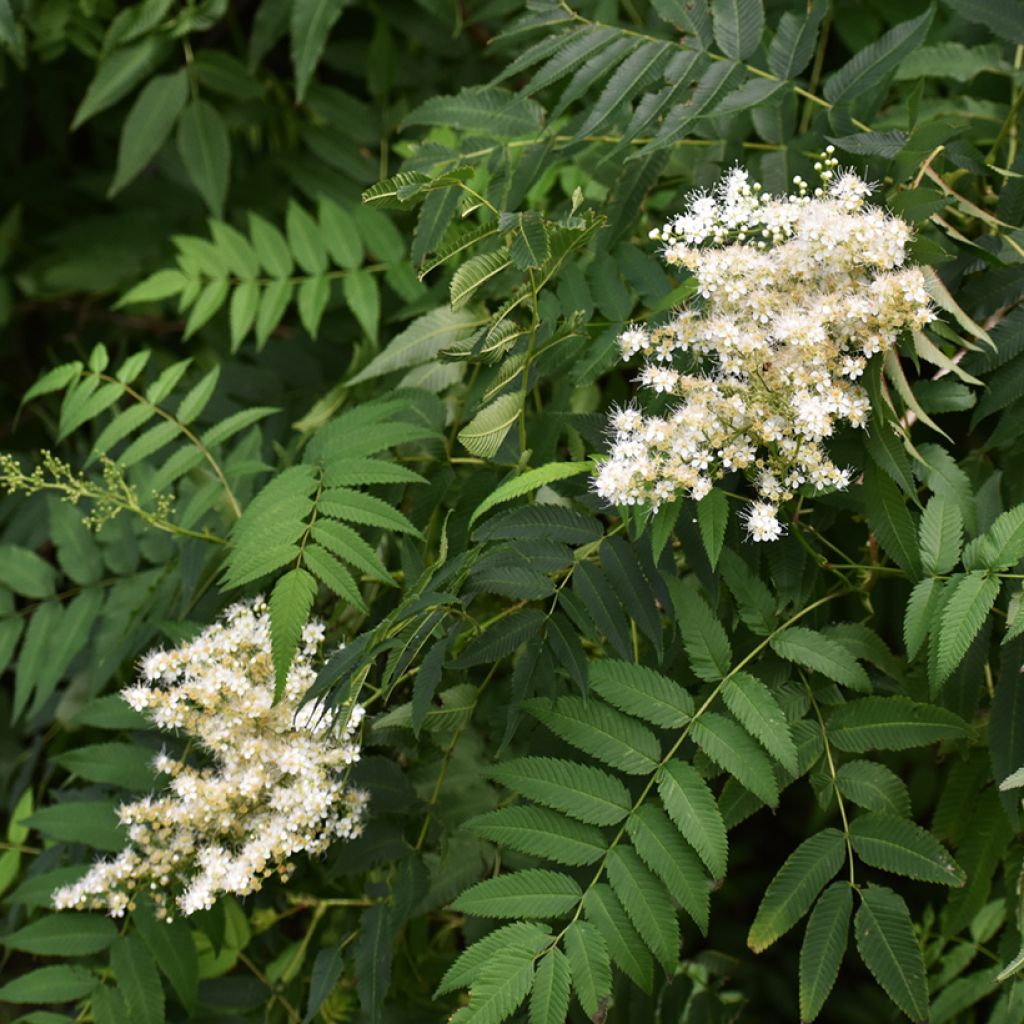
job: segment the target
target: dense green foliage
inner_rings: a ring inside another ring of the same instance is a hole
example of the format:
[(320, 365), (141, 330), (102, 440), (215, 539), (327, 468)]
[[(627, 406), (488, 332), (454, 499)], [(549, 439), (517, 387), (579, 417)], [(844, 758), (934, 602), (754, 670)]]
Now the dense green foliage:
[[(595, 1022), (866, 1021), (1018, 1021), (1024, 1018), (1021, 798), (1024, 781), (1024, 429), (1024, 12), (1003, 0), (711, 0), (188, 0), (1, 0), (0, 320), (6, 333), (0, 558), (1, 798), (8, 824), (0, 852), (0, 1019), (38, 1022), (321, 1021)], [(634, 368), (619, 363), (618, 335), (630, 321), (654, 322), (694, 296), (694, 278), (665, 268), (648, 233), (737, 162), (777, 194), (830, 143), (916, 231), (912, 249), (940, 318), (868, 366), (871, 424), (828, 442), (856, 482), (843, 493), (804, 491), (784, 508), (787, 534), (772, 544), (746, 541), (739, 516), (754, 494), (739, 472), (724, 477), (706, 498), (645, 509), (607, 507), (592, 491), (610, 407), (628, 400)], [(146, 651), (194, 636), (232, 601), (268, 594), (280, 685), (311, 614), (327, 623), (327, 650), (315, 690), (337, 706), (364, 704), (363, 755), (350, 778), (370, 793), (367, 831), (248, 897), (163, 924), (143, 896), (125, 919), (50, 909), (51, 893), (126, 841), (114, 808), (155, 785), (150, 763), (163, 740), (118, 697)]]

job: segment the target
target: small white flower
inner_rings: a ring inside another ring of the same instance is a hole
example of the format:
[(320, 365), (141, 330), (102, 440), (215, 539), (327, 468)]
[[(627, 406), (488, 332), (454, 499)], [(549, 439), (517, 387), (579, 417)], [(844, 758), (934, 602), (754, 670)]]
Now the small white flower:
[(755, 542), (775, 541), (783, 534), (784, 530), (777, 517), (778, 508), (766, 502), (753, 502), (743, 514), (745, 525), (749, 535)]
[(274, 704), (275, 680), (267, 605), (259, 599), (229, 607), (223, 619), (182, 648), (148, 654), (141, 666), (143, 681), (121, 691), (125, 700), (163, 729), (179, 731), (196, 741), (205, 756), (197, 767), (160, 752), (153, 767), (172, 778), (164, 792), (119, 806), (119, 818), (128, 829), (130, 844), (113, 859), (96, 862), (83, 878), (54, 892), (52, 899), (58, 909), (99, 908), (118, 918), (134, 907), (134, 893), (146, 888), (161, 915), (169, 917), (175, 903), (185, 916), (210, 907), (224, 892), (242, 896), (254, 891), (272, 874), (288, 875), (293, 857), (302, 852), (321, 854), (334, 839), (358, 836), (368, 795), (345, 785), (346, 768), (360, 760), (357, 734), (365, 712), (358, 704), (340, 716), (318, 701), (301, 704), (316, 675), (310, 660), (325, 637), (323, 624), (311, 621), (303, 630), (302, 643), (289, 672), (283, 698)]
[(594, 480), (598, 495), (614, 504), (657, 506), (682, 492), (699, 501), (722, 473), (737, 469), (748, 475), (762, 499), (747, 516), (755, 540), (773, 540), (783, 532), (775, 511), (806, 482), (818, 490), (848, 487), (852, 475), (833, 464), (823, 443), (843, 424), (863, 429), (871, 418), (868, 394), (858, 383), (871, 358), (895, 346), (902, 331), (921, 328), (935, 317), (920, 269), (903, 267), (912, 229), (902, 220), (867, 204), (871, 186), (852, 172), (840, 170), (830, 148), (818, 161), (821, 186), (813, 190), (797, 175), (795, 195), (771, 195), (736, 167), (710, 192), (693, 192), (686, 209), (654, 232), (667, 263), (687, 269), (694, 276), (698, 300), (666, 322), (650, 329), (631, 323), (618, 339), (623, 358), (644, 357), (640, 384), (677, 401), (662, 417), (647, 417), (633, 408), (612, 412), (612, 445)]

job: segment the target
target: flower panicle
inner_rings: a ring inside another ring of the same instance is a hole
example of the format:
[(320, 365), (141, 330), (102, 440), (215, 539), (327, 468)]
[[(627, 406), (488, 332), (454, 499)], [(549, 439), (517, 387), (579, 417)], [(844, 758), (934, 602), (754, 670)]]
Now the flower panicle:
[(152, 761), (155, 769), (170, 780), (163, 792), (121, 805), (118, 812), (130, 842), (116, 857), (95, 863), (81, 880), (56, 890), (52, 901), (58, 909), (103, 909), (116, 918), (133, 909), (138, 893), (146, 891), (163, 917), (210, 908), (221, 894), (245, 895), (255, 891), (273, 874), (288, 878), (298, 853), (321, 854), (334, 840), (360, 836), (368, 794), (346, 784), (347, 771), (360, 757), (358, 737), (364, 713), (360, 705), (351, 706), (344, 721), (321, 702), (304, 700), (316, 674), (313, 664), (325, 635), (322, 623), (307, 623), (281, 699), (276, 702), (267, 604), (259, 599), (230, 606), (223, 619), (177, 649), (150, 651), (139, 664), (139, 681), (121, 691), (124, 700), (163, 730), (182, 734), (205, 755), (197, 766), (162, 750)]
[(868, 203), (872, 187), (852, 171), (842, 171), (829, 146), (815, 166), (822, 183), (813, 189), (798, 175), (794, 194), (772, 195), (736, 167), (710, 192), (694, 192), (683, 212), (652, 232), (668, 264), (688, 270), (695, 280), (696, 300), (661, 326), (629, 325), (618, 338), (622, 359), (644, 358), (637, 380), (641, 387), (674, 400), (662, 415), (645, 415), (633, 404), (612, 414), (610, 449), (595, 478), (597, 494), (614, 504), (657, 506), (685, 494), (699, 501), (725, 473), (738, 470), (751, 480), (759, 498), (745, 517), (750, 538), (767, 542), (782, 536), (778, 506), (807, 484), (817, 491), (847, 488), (852, 474), (832, 461), (824, 444), (842, 424), (865, 429), (872, 411), (868, 393), (859, 382), (872, 358), (893, 348), (904, 330), (920, 330), (935, 318), (921, 270), (905, 264), (912, 229), (902, 219)]

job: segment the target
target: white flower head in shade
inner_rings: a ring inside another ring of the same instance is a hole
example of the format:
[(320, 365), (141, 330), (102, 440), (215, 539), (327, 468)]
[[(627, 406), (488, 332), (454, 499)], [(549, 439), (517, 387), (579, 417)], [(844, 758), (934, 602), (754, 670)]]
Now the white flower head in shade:
[(198, 765), (162, 753), (154, 759), (154, 768), (171, 779), (164, 792), (119, 806), (119, 816), (130, 842), (115, 858), (96, 862), (81, 880), (56, 890), (52, 901), (58, 909), (103, 909), (117, 918), (133, 908), (136, 894), (145, 890), (162, 916), (208, 909), (221, 894), (247, 895), (274, 874), (287, 878), (293, 870), (292, 858), (301, 853), (320, 854), (334, 841), (360, 835), (368, 794), (347, 785), (347, 769), (359, 759), (358, 733), (365, 712), (358, 704), (337, 715), (320, 701), (302, 701), (317, 675), (313, 665), (325, 633), (319, 622), (308, 623), (277, 704), (268, 607), (259, 599), (230, 607), (222, 620), (175, 650), (150, 652), (140, 663), (140, 682), (121, 691), (126, 702), (162, 729), (183, 734), (201, 755)]
[(618, 339), (623, 358), (645, 357), (637, 380), (642, 387), (673, 400), (660, 416), (646, 416), (633, 405), (612, 414), (609, 456), (600, 465), (594, 484), (599, 495), (613, 504), (653, 506), (685, 495), (699, 501), (724, 474), (738, 469), (750, 479), (760, 499), (745, 515), (751, 539), (773, 541), (783, 533), (777, 509), (805, 484), (819, 491), (846, 488), (851, 474), (831, 461), (825, 443), (841, 425), (865, 428), (871, 409), (867, 392), (858, 382), (871, 358), (893, 347), (904, 330), (920, 329), (935, 318), (920, 269), (904, 266), (912, 230), (903, 220), (867, 203), (872, 188), (853, 172), (839, 171), (830, 146), (816, 166), (822, 182), (814, 191), (798, 176), (796, 194), (772, 196), (736, 167), (711, 191), (692, 194), (686, 210), (650, 234), (662, 243), (666, 263), (690, 270), (695, 280), (695, 303), (659, 327), (630, 324)]

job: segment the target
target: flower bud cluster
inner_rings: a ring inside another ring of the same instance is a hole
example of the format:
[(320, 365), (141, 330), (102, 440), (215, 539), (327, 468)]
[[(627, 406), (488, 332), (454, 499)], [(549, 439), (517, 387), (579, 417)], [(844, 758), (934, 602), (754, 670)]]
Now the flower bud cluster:
[(902, 330), (921, 328), (935, 318), (920, 269), (903, 267), (912, 231), (904, 221), (866, 203), (871, 187), (853, 172), (838, 172), (829, 148), (817, 166), (823, 183), (813, 191), (798, 177), (796, 194), (771, 196), (737, 167), (712, 192), (693, 195), (685, 212), (650, 234), (662, 242), (665, 262), (692, 272), (698, 293), (694, 304), (660, 327), (630, 326), (618, 338), (623, 358), (645, 357), (639, 384), (676, 400), (664, 415), (645, 415), (633, 406), (612, 413), (612, 445), (595, 481), (598, 494), (615, 504), (657, 506), (685, 494), (699, 501), (725, 473), (739, 469), (750, 478), (760, 498), (746, 512), (747, 533), (755, 540), (775, 540), (782, 532), (777, 508), (807, 483), (817, 490), (845, 488), (851, 473), (832, 462), (823, 443), (843, 423), (865, 428), (871, 411), (868, 394), (858, 382), (871, 358), (895, 345)]
[(59, 909), (99, 908), (118, 918), (133, 908), (136, 894), (146, 890), (163, 917), (173, 913), (172, 900), (183, 915), (210, 908), (221, 893), (247, 895), (275, 873), (287, 880), (295, 854), (323, 852), (333, 840), (358, 837), (369, 795), (346, 785), (347, 768), (360, 759), (357, 735), (364, 712), (355, 704), (344, 722), (318, 701), (301, 702), (317, 675), (312, 665), (325, 631), (317, 621), (306, 625), (280, 701), (274, 703), (275, 681), (267, 606), (259, 600), (231, 606), (222, 620), (176, 650), (151, 652), (142, 661), (140, 682), (122, 691), (123, 699), (161, 729), (181, 733), (203, 757), (197, 765), (161, 752), (153, 766), (171, 779), (164, 792), (119, 806), (119, 818), (128, 831), (129, 845), (113, 858), (95, 863), (83, 878), (54, 892), (53, 903)]

